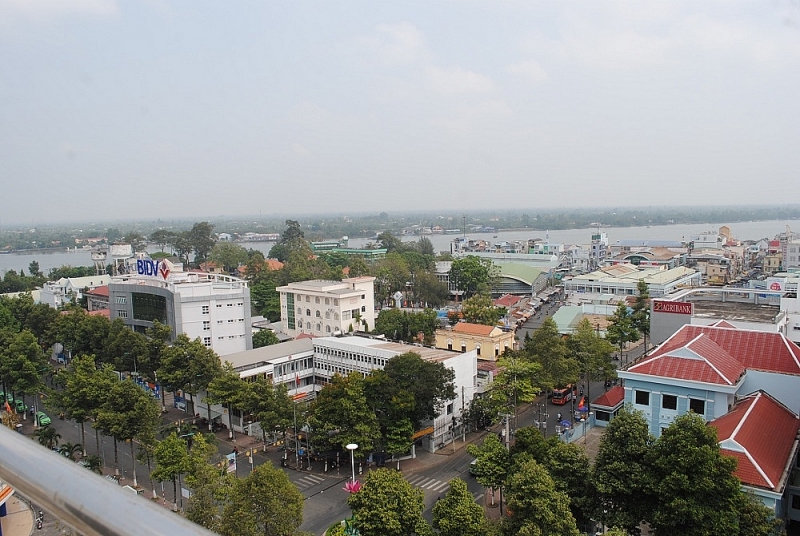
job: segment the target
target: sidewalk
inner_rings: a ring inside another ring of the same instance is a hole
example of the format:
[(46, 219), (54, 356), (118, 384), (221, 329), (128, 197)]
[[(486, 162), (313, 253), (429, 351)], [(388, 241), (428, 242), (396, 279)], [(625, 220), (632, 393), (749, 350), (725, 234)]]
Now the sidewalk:
[(0, 518), (0, 524), (3, 536), (28, 536), (33, 532), (34, 524), (33, 513), (28, 504), (15, 495), (6, 501), (7, 516)]

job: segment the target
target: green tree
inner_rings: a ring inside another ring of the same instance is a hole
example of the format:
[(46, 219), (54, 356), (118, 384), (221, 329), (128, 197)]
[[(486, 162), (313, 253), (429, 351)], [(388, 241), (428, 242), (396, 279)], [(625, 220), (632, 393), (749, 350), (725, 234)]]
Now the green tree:
[(99, 475), (102, 475), (102, 460), (100, 456), (96, 455), (88, 455), (83, 461), (83, 465), (89, 470)]
[(48, 425), (49, 426), (44, 426), (34, 431), (33, 434), (37, 439), (40, 444), (51, 450), (57, 447), (61, 436), (56, 429)]
[(481, 506), (475, 502), (474, 498), (467, 488), (467, 484), (458, 477), (449, 482), (450, 487), (444, 498), (436, 502), (433, 508), (433, 527), (438, 530), (440, 536), (483, 536), (486, 532), (486, 520)]
[[(97, 414), (95, 427), (114, 438), (114, 449), (115, 465), (118, 461), (117, 442), (122, 441), (129, 442), (131, 459), (135, 459), (135, 441), (142, 432), (153, 432), (160, 424), (160, 411), (155, 401), (142, 389), (132, 381), (126, 380), (114, 383), (101, 409)], [(134, 486), (138, 485), (135, 463), (132, 465)]]
[(775, 517), (774, 512), (769, 508), (764, 505), (761, 501), (752, 491), (740, 493), (737, 503), (737, 508), (739, 523), (738, 536), (781, 536), (785, 533), (783, 529), (783, 523), (781, 519)]
[(650, 298), (648, 286), (642, 279), (637, 284), (638, 295), (632, 308), (631, 319), (633, 327), (644, 337), (644, 348), (647, 349), (647, 338), (650, 332)]
[(383, 371), (397, 391), (411, 393), (414, 403), (413, 408), (407, 416), (415, 428), (419, 428), (423, 421), (434, 419), (441, 411), (445, 403), (456, 397), (454, 382), (455, 374), (453, 370), (446, 367), (441, 363), (422, 360), (420, 355), (413, 352), (407, 352), (393, 357), (387, 361)]
[(197, 266), (207, 261), (212, 250), (215, 244), (215, 239), (212, 234), (214, 226), (208, 222), (200, 222), (194, 224), (192, 228), (189, 232), (189, 237), (192, 249), (194, 253), (194, 261)]
[(705, 536), (737, 534), (738, 527), (738, 507), (741, 499), (740, 482), (732, 473), (736, 468), (736, 459), (722, 455), (718, 443), (716, 429), (707, 425), (702, 417), (691, 412), (675, 419), (671, 425), (664, 430), (651, 449), (649, 458), (656, 501), (653, 513), (648, 521), (657, 533)]
[[(0, 375), (5, 386), (16, 394), (35, 395), (43, 385), (42, 375), (48, 369), (48, 365), (40, 346), (35, 336), (27, 329), (7, 337), (6, 342), (0, 349)], [(26, 418), (25, 413), (22, 420)]]
[(219, 527), (220, 533), (224, 536), (286, 536), (295, 534), (302, 521), (303, 505), (303, 497), (284, 472), (268, 463), (259, 466), (245, 479), (237, 481), (231, 490), (229, 502), (224, 507)]
[(232, 273), (241, 265), (246, 263), (248, 259), (248, 255), (247, 250), (241, 246), (232, 242), (217, 242), (212, 249), (210, 256), (210, 260), (217, 264), (227, 273)]
[(424, 505), (424, 493), (407, 482), (399, 472), (383, 468), (379, 468), (366, 474), (360, 491), (351, 495), (348, 499), (348, 503), (352, 510), (355, 522), (354, 523), (361, 536), (408, 536), (416, 534), (428, 534), (431, 530), (422, 516)]
[(198, 435), (191, 450), (188, 454), (188, 467), (186, 472), (185, 481), (187, 485), (192, 491), (186, 510), (187, 519), (212, 531), (220, 531), (220, 517), (223, 508), (236, 482), (235, 475), (225, 472), (221, 472), (218, 467), (211, 464), (212, 457), (216, 451), (213, 445), (206, 442), (202, 435)]
[(630, 313), (624, 302), (620, 302), (617, 308), (611, 318), (611, 322), (606, 331), (608, 341), (612, 344), (616, 345), (619, 349), (620, 357), (622, 355), (625, 344), (638, 340), (640, 335), (635, 326)]
[[(59, 371), (56, 377), (56, 384), (62, 388), (52, 391), (45, 404), (57, 411), (63, 412), (66, 418), (74, 420), (80, 425), (81, 433), (81, 444), (85, 446), (85, 423), (96, 417), (103, 406), (109, 393), (118, 380), (111, 366), (107, 364), (98, 369), (93, 355), (75, 357), (66, 368)], [(99, 432), (96, 436), (96, 453), (100, 454)]]
[(232, 407), (237, 404), (241, 406), (244, 399), (244, 395), (248, 387), (245, 382), (240, 376), (231, 363), (226, 361), (224, 364), (220, 375), (213, 379), (208, 386), (208, 394), (210, 402), (216, 404), (221, 404), (226, 406), (228, 415), (228, 428), (232, 438), (233, 431), (232, 414)]
[(253, 334), (252, 341), (253, 339), (253, 349), (271, 345), (278, 344), (280, 341), (273, 331), (266, 329), (262, 329)]
[(506, 485), (506, 494), (508, 509), (511, 513), (505, 524), (504, 533), (509, 535), (574, 536), (580, 535), (575, 520), (569, 508), (569, 497), (564, 493), (557, 490), (553, 480), (544, 467), (533, 460), (528, 460), (516, 466), (508, 478)]
[(557, 491), (564, 493), (569, 498), (569, 508), (579, 527), (586, 527), (590, 522), (592, 512), (594, 493), (591, 487), (591, 465), (584, 449), (573, 443), (566, 443), (559, 441), (553, 441), (543, 464), (552, 478)]
[(166, 246), (170, 244), (174, 241), (176, 235), (174, 232), (164, 229), (159, 229), (150, 234), (150, 241), (158, 245), (159, 245), (161, 251), (163, 252)]
[(413, 280), (413, 290), (415, 301), (424, 303), (426, 307), (438, 308), (446, 304), (449, 297), (449, 290), (446, 284), (440, 281), (436, 275), (427, 271), (422, 271), (415, 274)]
[(487, 295), (476, 295), (464, 300), (461, 310), (465, 321), (471, 323), (495, 326), (505, 311), (504, 309), (495, 307), (491, 298)]
[(375, 414), (368, 404), (363, 389), (364, 381), (359, 372), (351, 372), (346, 378), (337, 374), (319, 392), (316, 399), (312, 402), (308, 421), (314, 433), (313, 438), (316, 444), (322, 447), (322, 450), (345, 450), (345, 445), (352, 443), (359, 445), (356, 456), (361, 456), (372, 451), (380, 437), (379, 423)]
[(134, 231), (129, 231), (123, 239), (124, 242), (131, 245), (134, 252), (140, 252), (145, 251), (146, 247), (146, 239), (141, 233)]
[[(402, 340), (408, 342), (419, 342), (432, 343), (435, 338), (435, 332), (439, 325), (436, 312), (430, 309), (420, 312), (409, 312), (394, 308), (381, 311), (376, 319), (374, 333), (384, 335), (391, 340)], [(422, 342), (418, 337), (422, 333)]]
[(451, 267), (449, 274), (449, 280), (454, 283), (457, 288), (464, 292), (465, 299), (479, 293), (488, 293), (491, 289), (497, 277), (498, 271), (490, 259), (481, 258), (473, 255), (469, 255), (453, 261)]
[[(477, 459), (474, 471), (477, 481), (482, 485), (490, 488), (494, 490), (502, 488), (506, 480), (508, 474), (510, 463), (510, 455), (508, 451), (502, 444), (499, 438), (494, 434), (488, 434), (481, 445), (471, 444), (467, 445), (467, 452)], [(492, 494), (492, 504), (494, 504), (494, 494)]]
[(296, 410), (294, 403), (288, 395), (287, 387), (283, 384), (276, 385), (266, 378), (260, 377), (253, 382), (245, 382), (246, 388), (241, 391), (236, 403), (240, 404), (243, 411), (253, 416), (254, 422), (258, 422), (262, 432), (262, 438), (266, 452), (267, 433), (273, 430), (285, 430), (292, 423), (293, 415)]
[(611, 421), (606, 429), (600, 444), (592, 473), (592, 484), (597, 492), (597, 509), (594, 515), (606, 525), (619, 527), (624, 529), (631, 534), (640, 534), (639, 524), (648, 518), (653, 508), (653, 499), (649, 483), (650, 466), (648, 460), (653, 439), (649, 433), (647, 423), (640, 412), (636, 412), (624, 407)]
[(173, 511), (177, 511), (177, 477), (189, 470), (191, 466), (186, 443), (173, 432), (156, 446), (154, 453), (157, 466), (153, 474), (153, 478), (160, 482), (168, 481), (172, 480), (175, 500), (173, 504)]
[(414, 427), (408, 418), (404, 418), (399, 420), (393, 419), (392, 422), (388, 423), (386, 429), (386, 433), (384, 434), (385, 448), (389, 453), (396, 455), (397, 459), (397, 470), (400, 471), (400, 456), (408, 452), (411, 448), (413, 443), (411, 437), (414, 431)]
[(578, 377), (578, 364), (576, 360), (568, 355), (566, 344), (552, 318), (547, 318), (542, 325), (525, 344), (524, 352), (533, 361), (541, 365), (542, 373), (541, 379), (542, 387), (549, 388), (561, 387), (576, 381)]
[(71, 461), (75, 461), (75, 455), (81, 453), (83, 449), (82, 445), (78, 443), (73, 443), (67, 442), (60, 445), (58, 449), (58, 453), (67, 458)]
[(569, 353), (576, 361), (581, 374), (586, 378), (587, 399), (591, 401), (590, 387), (592, 382), (616, 377), (616, 369), (611, 357), (613, 346), (599, 335), (598, 331), (594, 329), (588, 319), (584, 318), (579, 323), (567, 342)]
[(383, 303), (388, 303), (388, 298), (392, 296), (395, 292), (405, 290), (406, 284), (411, 278), (410, 270), (406, 261), (399, 253), (393, 252), (388, 254), (383, 258), (376, 262), (372, 267), (372, 275), (376, 277), (375, 284), (375, 296)]

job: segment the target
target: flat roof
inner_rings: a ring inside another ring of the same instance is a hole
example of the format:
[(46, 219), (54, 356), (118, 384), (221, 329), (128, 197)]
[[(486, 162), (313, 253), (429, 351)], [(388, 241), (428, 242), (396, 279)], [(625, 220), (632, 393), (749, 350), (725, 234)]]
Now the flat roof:
[(351, 336), (343, 337), (321, 337), (313, 339), (315, 343), (326, 342), (338, 342), (344, 344), (368, 348), (374, 348), (396, 353), (398, 355), (403, 353), (412, 352), (419, 354), (421, 358), (427, 361), (443, 361), (462, 354), (459, 352), (446, 350), (391, 341), (383, 339), (374, 339), (365, 337)]
[(236, 368), (248, 366), (260, 363), (265, 363), (291, 355), (314, 351), (312, 339), (301, 339), (299, 340), (293, 340), (250, 350), (226, 355), (220, 358), (224, 362), (230, 362)]

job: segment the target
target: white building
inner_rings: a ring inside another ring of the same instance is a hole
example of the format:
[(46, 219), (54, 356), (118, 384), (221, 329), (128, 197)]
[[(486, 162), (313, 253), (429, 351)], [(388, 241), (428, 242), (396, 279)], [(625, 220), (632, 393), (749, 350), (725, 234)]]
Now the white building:
[(276, 289), (280, 294), (282, 328), (285, 333), (294, 337), (300, 334), (310, 334), (316, 336), (327, 336), (355, 331), (371, 331), (375, 326), (374, 277), (364, 276), (336, 281), (313, 280), (293, 283)]
[[(424, 449), (433, 452), (461, 435), (463, 431), (463, 416), (475, 394), (477, 382), (477, 351), (458, 352), (393, 342), (383, 339), (358, 336), (343, 336), (296, 340), (225, 356), (225, 360), (230, 361), (243, 379), (261, 376), (270, 379), (273, 383), (286, 385), (289, 394), (297, 400), (308, 400), (337, 373), (343, 376), (355, 371), (365, 376), (384, 367), (390, 358), (408, 352), (418, 353), (425, 361), (439, 362), (455, 372), (454, 382), (457, 397), (443, 404), (440, 415), (428, 425), (433, 429), (418, 439)], [(235, 430), (256, 434), (261, 433), (257, 425), (243, 422), (240, 414), (236, 410), (232, 414), (232, 423)], [(219, 406), (211, 406), (212, 419), (224, 415), (223, 423), (227, 424), (226, 409)], [(194, 409), (205, 417), (207, 411), (204, 403)]]
[(722, 249), (726, 241), (726, 237), (717, 231), (709, 231), (701, 233), (690, 235), (690, 241), (693, 245), (693, 249), (697, 250), (700, 249)]
[(692, 269), (683, 266), (670, 269), (663, 267), (638, 267), (632, 264), (620, 264), (604, 267), (596, 271), (564, 280), (565, 291), (572, 292), (593, 294), (638, 295), (638, 282), (642, 279), (648, 286), (650, 297), (661, 297), (683, 287), (700, 286), (702, 279), (702, 274)]
[(252, 335), (250, 305), (250, 294), (247, 281), (226, 275), (177, 271), (166, 261), (153, 261), (149, 259), (140, 259), (137, 263), (137, 274), (114, 276), (109, 283), (109, 297), (110, 319), (120, 318), (135, 331), (142, 332), (153, 325), (155, 319), (173, 329), (173, 338), (182, 333), (192, 339), (199, 338), (205, 346), (212, 349), (220, 356), (252, 349)]
[(55, 308), (59, 308), (73, 299), (80, 300), (82, 297), (82, 292), (86, 289), (92, 290), (101, 286), (107, 285), (112, 278), (108, 275), (95, 275), (93, 276), (66, 278), (62, 278), (56, 281), (45, 283), (41, 290), (39, 299), (40, 303), (44, 303)]

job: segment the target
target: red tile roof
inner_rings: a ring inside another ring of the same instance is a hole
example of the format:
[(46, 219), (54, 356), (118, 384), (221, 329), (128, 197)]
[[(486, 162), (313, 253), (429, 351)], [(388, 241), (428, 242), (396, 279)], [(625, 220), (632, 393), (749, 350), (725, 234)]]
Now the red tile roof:
[(109, 289), (108, 285), (99, 286), (94, 288), (95, 289), (90, 289), (84, 292), (84, 294), (88, 294), (106, 297), (109, 297)]
[(494, 305), (509, 308), (516, 304), (524, 298), (515, 295), (507, 294), (495, 300), (494, 301)]
[(797, 435), (800, 428), (800, 419), (790, 410), (762, 390), (746, 397), (736, 404), (730, 412), (708, 424), (717, 429), (718, 439), (723, 453), (736, 457), (739, 463), (735, 474), (746, 485), (782, 492), (786, 481), (786, 470), (789, 460), (794, 456), (798, 444)]
[(723, 385), (732, 385), (736, 384), (745, 371), (745, 367), (704, 333), (699, 333), (692, 339), (666, 349), (662, 346), (648, 358), (627, 369), (635, 373)]
[(313, 336), (315, 335), (305, 333), (301, 333), (295, 337), (295, 340), (310, 339), (316, 338)]
[(464, 322), (459, 322), (454, 325), (452, 329), (453, 332), (458, 333), (482, 336), (489, 336), (495, 328), (494, 326), (490, 326), (479, 324), (475, 324)]
[(781, 333), (769, 332), (762, 332), (707, 326), (685, 325), (659, 347), (652, 355), (653, 357), (670, 353), (684, 346), (699, 335), (705, 335), (746, 368), (750, 369), (780, 373), (800, 375), (800, 347), (787, 339)]
[(98, 309), (100, 310), (88, 311), (87, 313), (88, 315), (95, 316), (103, 316), (110, 319), (110, 310), (108, 309)]
[(720, 320), (710, 325), (713, 327), (723, 328), (734, 329), (738, 329), (733, 325), (725, 320)]
[(592, 402), (592, 406), (595, 407), (599, 406), (609, 408), (614, 408), (621, 404), (624, 400), (624, 387), (618, 385), (598, 397)]

